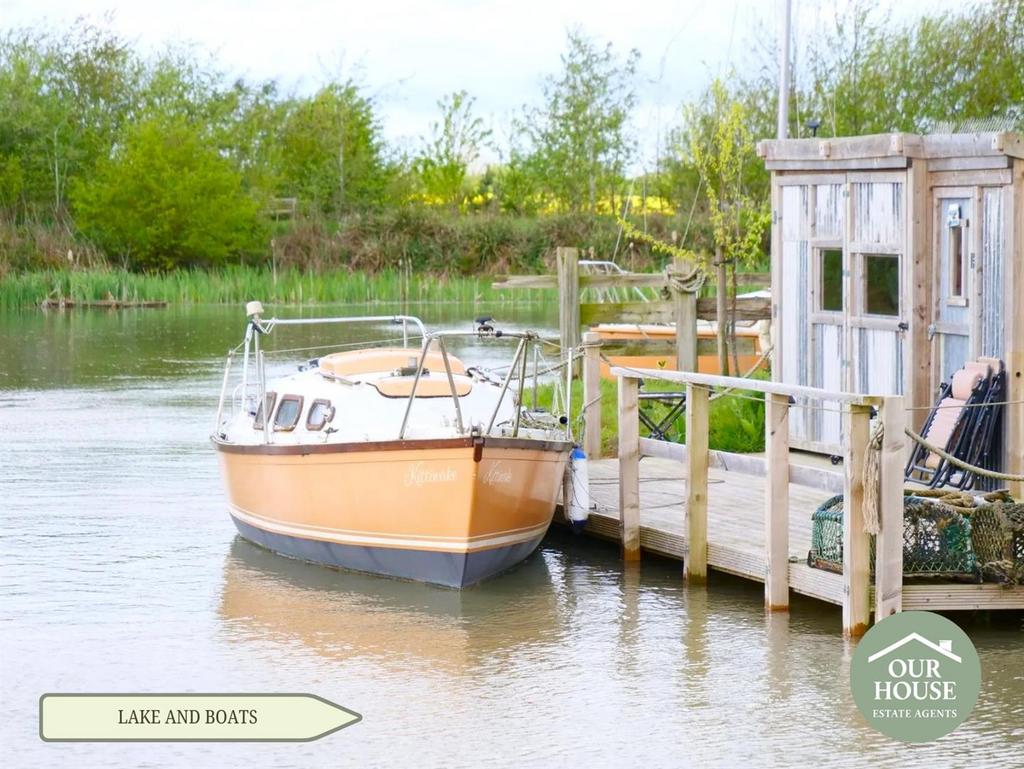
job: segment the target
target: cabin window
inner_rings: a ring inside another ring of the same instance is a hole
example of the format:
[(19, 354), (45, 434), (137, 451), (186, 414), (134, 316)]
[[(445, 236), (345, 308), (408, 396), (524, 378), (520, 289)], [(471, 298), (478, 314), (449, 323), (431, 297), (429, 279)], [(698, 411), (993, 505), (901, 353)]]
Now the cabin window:
[(318, 431), (324, 428), (326, 424), (333, 420), (335, 412), (330, 400), (324, 399), (315, 399), (311, 405), (307, 416), (306, 429), (312, 431)]
[(886, 316), (898, 316), (900, 305), (900, 278), (899, 274), (900, 260), (899, 255), (887, 255), (869, 254), (864, 256), (864, 286), (865, 310), (867, 314)]
[(263, 405), (262, 403), (257, 409), (253, 423), (254, 429), (260, 430), (264, 429), (264, 414), (273, 412), (276, 399), (276, 393), (272, 392), (266, 392)]
[(844, 295), (843, 276), (843, 252), (839, 249), (823, 249), (819, 251), (820, 299), (820, 310), (828, 312), (842, 312)]
[(949, 273), (950, 298), (963, 299), (965, 294), (964, 287), (965, 281), (963, 251), (963, 234), (964, 230), (962, 226), (951, 226), (947, 228), (948, 236), (948, 246), (950, 274)]
[(296, 395), (282, 395), (275, 417), (274, 424), (274, 431), (290, 431), (294, 429), (298, 421), (299, 416), (302, 410), (303, 398)]

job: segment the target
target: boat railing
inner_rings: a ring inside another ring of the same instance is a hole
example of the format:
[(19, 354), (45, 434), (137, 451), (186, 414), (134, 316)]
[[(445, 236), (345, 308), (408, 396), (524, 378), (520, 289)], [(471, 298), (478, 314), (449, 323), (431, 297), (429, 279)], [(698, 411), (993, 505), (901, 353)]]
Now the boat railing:
[[(247, 306), (249, 321), (242, 344), (228, 352), (225, 365), (216, 419), (215, 433), (222, 436), (226, 420), (234, 419), (239, 409), (244, 411), (250, 394), (254, 395), (257, 411), (267, 398), (265, 352), (259, 340), (279, 326), (315, 325), (320, 324), (389, 322), (403, 325), (403, 346), (409, 347), (409, 325), (415, 326), (422, 341), (414, 378), (398, 434), (400, 440), (406, 437), (412, 410), (428, 356), (433, 349), (440, 352), (454, 408), (456, 428), (460, 435), (479, 431), (479, 426), (465, 425), (454, 375), (445, 339), (461, 337), (480, 339), (517, 340), (517, 347), (502, 383), (499, 396), (482, 435), (492, 435), (501, 409), (514, 378), (519, 381), (518, 405), (512, 427), (512, 437), (519, 437), (522, 421), (529, 354), (534, 349), (533, 384), (536, 409), (539, 372), (538, 344), (552, 344), (533, 332), (503, 332), (482, 321), (474, 331), (451, 330), (427, 333), (422, 321), (414, 316), (399, 315), (315, 318), (261, 319), (262, 308), (257, 301)], [(573, 350), (567, 355), (560, 350), (562, 361), (545, 369), (545, 374), (566, 367), (564, 400), (566, 416), (562, 421), (567, 441), (572, 439), (572, 425), (568, 416), (571, 399)], [(243, 351), (242, 380), (228, 393), (233, 360), (240, 347)], [(263, 420), (264, 443), (271, 443), (271, 414), (266, 414)], [(253, 382), (250, 378), (250, 357), (255, 359)], [(225, 420), (225, 405), (230, 409)]]

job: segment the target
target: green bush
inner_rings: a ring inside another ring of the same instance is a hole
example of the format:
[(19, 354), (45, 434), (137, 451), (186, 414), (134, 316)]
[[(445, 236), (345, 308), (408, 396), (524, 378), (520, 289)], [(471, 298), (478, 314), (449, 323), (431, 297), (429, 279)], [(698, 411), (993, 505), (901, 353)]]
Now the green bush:
[(197, 128), (179, 119), (172, 122), (149, 120), (130, 126), (112, 156), (99, 161), (95, 173), (72, 189), (78, 227), (110, 256), (134, 268), (156, 269), (223, 263), (239, 255), (265, 249), (265, 228), (260, 213), (261, 204), (243, 189), (241, 175), (206, 141)]

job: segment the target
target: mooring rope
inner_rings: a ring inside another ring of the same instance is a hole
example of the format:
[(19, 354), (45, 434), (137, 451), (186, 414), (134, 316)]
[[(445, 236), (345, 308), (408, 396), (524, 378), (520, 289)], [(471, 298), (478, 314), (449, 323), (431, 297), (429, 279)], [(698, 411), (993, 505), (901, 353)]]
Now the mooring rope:
[(999, 472), (970, 464), (950, 454), (941, 448), (932, 444), (909, 428), (905, 428), (906, 435), (927, 449), (961, 469), (989, 478), (1014, 482), (1024, 482), (1024, 475), (1018, 475)]
[(862, 521), (863, 530), (869, 534), (877, 535), (880, 531), (880, 453), (885, 431), (880, 421), (875, 427), (869, 440), (863, 468), (862, 484), (863, 488)]
[[(884, 426), (879, 422), (875, 427), (867, 446), (862, 477), (864, 498), (862, 509), (863, 528), (866, 533), (878, 535), (880, 528), (880, 456), (884, 433)], [(958, 458), (930, 442), (909, 428), (904, 427), (904, 431), (906, 435), (929, 451), (934, 453), (962, 470), (992, 479), (1013, 482), (1024, 482), (1024, 475), (1004, 473), (973, 465)], [(974, 497), (960, 492), (921, 489), (912, 491), (915, 495), (935, 498), (962, 512), (966, 505), (959, 504)]]

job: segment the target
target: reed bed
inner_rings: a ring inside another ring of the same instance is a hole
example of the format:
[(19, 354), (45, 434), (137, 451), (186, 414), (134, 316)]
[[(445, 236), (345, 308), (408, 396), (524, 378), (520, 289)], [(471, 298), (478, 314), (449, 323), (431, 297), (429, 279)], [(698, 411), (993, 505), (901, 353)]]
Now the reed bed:
[(314, 273), (293, 269), (273, 270), (261, 267), (227, 266), (211, 270), (186, 269), (162, 273), (138, 273), (116, 268), (80, 270), (47, 269), (7, 274), (0, 279), (0, 309), (8, 310), (36, 306), (47, 298), (84, 302), (111, 299), (122, 301), (164, 301), (178, 305), (236, 303), (258, 298), (265, 302), (301, 305), (334, 303), (415, 302), (490, 302), (523, 303), (539, 299), (536, 293), (492, 289), (489, 276), (455, 277), (403, 273), (389, 270), (373, 273), (343, 270)]

